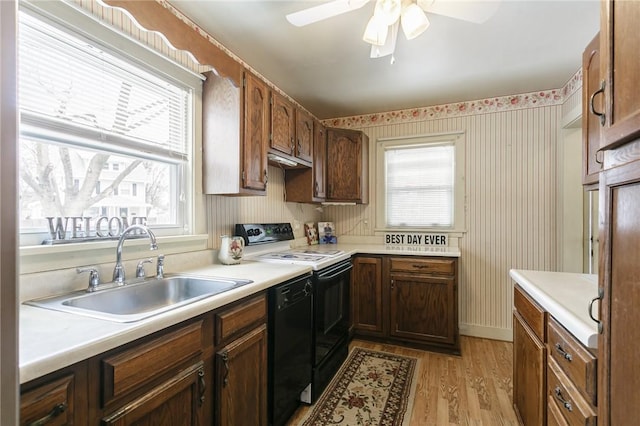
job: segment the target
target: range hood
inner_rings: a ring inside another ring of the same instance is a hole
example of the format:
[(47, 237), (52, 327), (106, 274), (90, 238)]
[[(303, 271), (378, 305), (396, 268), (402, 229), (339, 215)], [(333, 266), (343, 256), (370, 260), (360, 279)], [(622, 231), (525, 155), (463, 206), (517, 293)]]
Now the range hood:
[(283, 166), (294, 167), (298, 166), (298, 163), (290, 159), (286, 158), (283, 157), (273, 153), (268, 153), (268, 160), (271, 162), (277, 163), (283, 165)]

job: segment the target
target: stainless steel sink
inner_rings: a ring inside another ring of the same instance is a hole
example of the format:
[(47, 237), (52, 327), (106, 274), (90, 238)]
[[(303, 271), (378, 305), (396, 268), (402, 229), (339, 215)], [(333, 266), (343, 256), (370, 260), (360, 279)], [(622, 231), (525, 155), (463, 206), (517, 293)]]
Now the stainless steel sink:
[(75, 292), (70, 294), (25, 302), (25, 304), (119, 322), (135, 322), (197, 301), (253, 282), (248, 280), (221, 278), (198, 277), (185, 275), (176, 275), (158, 279), (151, 278), (141, 282), (109, 288), (90, 293), (83, 291)]

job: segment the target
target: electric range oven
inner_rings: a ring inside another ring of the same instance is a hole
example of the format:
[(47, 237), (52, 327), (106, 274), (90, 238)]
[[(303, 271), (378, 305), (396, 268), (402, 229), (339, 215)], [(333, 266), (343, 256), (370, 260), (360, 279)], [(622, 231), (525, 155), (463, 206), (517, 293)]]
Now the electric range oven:
[[(315, 402), (347, 357), (348, 351), (350, 276), (352, 266), (349, 254), (336, 249), (331, 245), (314, 245), (294, 249), (275, 251), (263, 250), (261, 254), (256, 255), (253, 260), (264, 262), (298, 264), (309, 265), (312, 269), (312, 342), (312, 378), (310, 388), (301, 394), (300, 401), (307, 403)], [(252, 240), (263, 241), (267, 239), (271, 242), (293, 239), (293, 233), (290, 224), (264, 224), (260, 225), (236, 225), (236, 234), (246, 236), (245, 243), (251, 246)]]

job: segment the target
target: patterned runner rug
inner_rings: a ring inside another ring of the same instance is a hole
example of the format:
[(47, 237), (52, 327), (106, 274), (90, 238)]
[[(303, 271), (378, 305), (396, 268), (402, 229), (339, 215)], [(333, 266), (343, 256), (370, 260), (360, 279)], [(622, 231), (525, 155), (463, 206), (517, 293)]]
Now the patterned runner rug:
[(415, 373), (418, 369), (419, 359), (355, 347), (341, 368), (315, 405), (302, 425), (307, 426), (341, 425), (386, 426), (407, 426), (410, 421), (416, 385)]

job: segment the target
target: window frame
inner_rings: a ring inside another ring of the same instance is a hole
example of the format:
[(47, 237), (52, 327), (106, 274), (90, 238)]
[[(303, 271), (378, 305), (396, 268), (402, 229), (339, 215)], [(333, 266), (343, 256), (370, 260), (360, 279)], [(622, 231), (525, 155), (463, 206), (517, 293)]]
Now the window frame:
[[(106, 24), (74, 4), (63, 2), (41, 2), (24, 0), (19, 3), (19, 9), (66, 31), (70, 30), (92, 40), (102, 47), (118, 54), (127, 60), (155, 69), (166, 77), (173, 79), (192, 88), (191, 116), (187, 125), (189, 129), (188, 148), (189, 161), (182, 176), (180, 184), (186, 193), (188, 204), (181, 212), (185, 217), (183, 224), (176, 227), (153, 229), (161, 243), (164, 239), (163, 250), (164, 254), (206, 249), (208, 236), (205, 234), (206, 220), (203, 201), (198, 196), (202, 194), (201, 181), (201, 161), (194, 155), (202, 149), (202, 135), (200, 123), (202, 118), (202, 86), (203, 76), (175, 62), (117, 29)], [(73, 242), (57, 245), (41, 245), (33, 239), (24, 241), (20, 248), (22, 272), (29, 272), (85, 265), (105, 257), (101, 254), (106, 250), (111, 251), (118, 241), (108, 240), (93, 242)], [(137, 242), (132, 241), (129, 245), (136, 246)]]
[[(377, 139), (376, 144), (376, 210), (376, 232), (422, 232), (455, 233), (466, 232), (466, 194), (465, 171), (465, 132), (453, 132), (383, 138)], [(453, 183), (454, 187), (453, 216), (453, 224), (449, 227), (443, 227), (391, 226), (387, 224), (386, 209), (386, 191), (387, 179), (386, 174), (385, 151), (390, 148), (398, 147), (434, 145), (439, 146), (451, 143), (454, 147), (454, 163), (455, 168)]]

